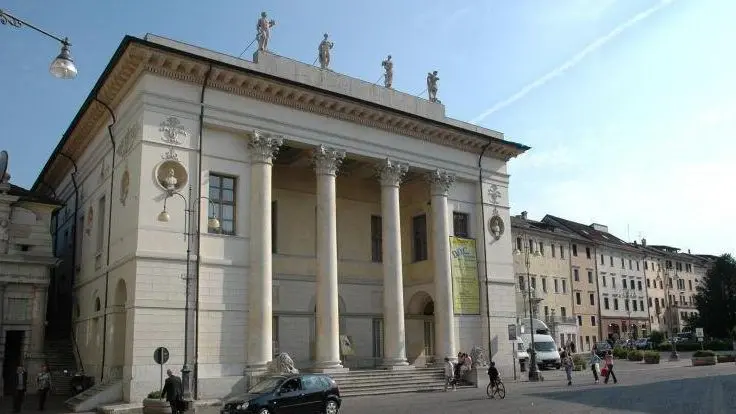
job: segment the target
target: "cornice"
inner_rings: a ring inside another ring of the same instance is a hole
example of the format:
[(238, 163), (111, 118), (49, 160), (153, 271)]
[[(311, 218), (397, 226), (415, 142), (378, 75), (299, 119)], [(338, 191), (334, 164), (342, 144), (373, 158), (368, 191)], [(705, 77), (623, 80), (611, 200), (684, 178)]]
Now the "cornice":
[[(398, 112), (327, 92), (323, 92), (310, 87), (279, 80), (268, 75), (230, 66), (223, 62), (213, 62), (204, 57), (166, 50), (162, 47), (138, 39), (126, 38), (110, 67), (102, 77), (95, 96), (114, 109), (126, 95), (142, 73), (150, 73), (167, 78), (199, 85), (203, 83), (210, 64), (213, 68), (207, 87), (233, 94), (353, 123), (480, 155), (484, 147), (488, 146), (484, 156), (506, 161), (523, 153), (528, 148), (514, 143), (463, 130), (455, 126)], [(65, 136), (66, 141), (56, 149), (78, 160), (98, 131), (111, 120), (104, 106), (91, 97), (88, 104), (84, 106)], [(69, 162), (58, 158), (55, 151), (48, 166), (42, 174), (57, 184), (71, 166)]]

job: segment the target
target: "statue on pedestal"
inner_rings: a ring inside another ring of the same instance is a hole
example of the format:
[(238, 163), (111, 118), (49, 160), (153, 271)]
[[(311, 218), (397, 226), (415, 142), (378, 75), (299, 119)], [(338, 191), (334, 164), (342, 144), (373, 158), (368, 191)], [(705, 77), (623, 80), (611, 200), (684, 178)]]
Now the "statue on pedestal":
[(439, 80), (438, 73), (439, 72), (435, 70), (427, 75), (427, 89), (430, 102), (435, 102), (439, 103), (439, 100), (437, 98), (438, 87), (437, 83)]
[(276, 24), (275, 20), (267, 20), (267, 12), (262, 12), (260, 18), (257, 23), (257, 33), (256, 38), (258, 42), (258, 51), (267, 51), (268, 45), (270, 38), (270, 28)]
[(382, 63), (383, 68), (385, 69), (384, 80), (384, 84), (386, 88), (392, 88), (393, 68), (393, 63), (391, 59), (391, 55), (388, 56)]
[(328, 40), (328, 34), (325, 32), (324, 37), (318, 48), (320, 65), (322, 69), (328, 69), (330, 61), (330, 50), (334, 47), (334, 43)]

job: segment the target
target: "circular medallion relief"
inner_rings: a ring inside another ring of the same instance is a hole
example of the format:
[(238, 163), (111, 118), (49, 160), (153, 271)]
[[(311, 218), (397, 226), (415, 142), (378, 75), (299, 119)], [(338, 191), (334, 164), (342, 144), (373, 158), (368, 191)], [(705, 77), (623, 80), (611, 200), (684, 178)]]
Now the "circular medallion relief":
[(505, 230), (505, 225), (501, 217), (497, 215), (493, 215), (488, 222), (488, 227), (490, 232), (497, 241), (504, 234)]
[(179, 162), (175, 160), (167, 160), (159, 163), (155, 170), (155, 179), (157, 184), (163, 189), (167, 191), (179, 191), (188, 183), (188, 174), (185, 167)]

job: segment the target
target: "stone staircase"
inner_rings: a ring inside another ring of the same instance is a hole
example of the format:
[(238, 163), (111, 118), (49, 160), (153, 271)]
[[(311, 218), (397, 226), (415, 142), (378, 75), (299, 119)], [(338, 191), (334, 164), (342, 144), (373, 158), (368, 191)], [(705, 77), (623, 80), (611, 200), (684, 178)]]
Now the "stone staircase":
[(417, 368), (409, 370), (371, 370), (365, 371), (359, 370), (343, 373), (329, 374), (337, 382), (342, 397), (349, 397), (373, 395), (381, 395), (416, 392), (423, 392), (442, 391), (444, 387), (444, 376), (442, 368), (432, 367), (430, 368)]
[(123, 395), (122, 380), (115, 380), (98, 384), (66, 400), (64, 404), (67, 409), (72, 412), (87, 412), (94, 411), (101, 405), (117, 402), (122, 400)]
[[(56, 339), (54, 340), (47, 340), (44, 345), (44, 352), (46, 359), (52, 378), (52, 388), (55, 395), (67, 396), (71, 395), (71, 384), (72, 376), (77, 369), (77, 365), (74, 353), (72, 339)], [(63, 374), (66, 369), (68, 371), (68, 375)]]

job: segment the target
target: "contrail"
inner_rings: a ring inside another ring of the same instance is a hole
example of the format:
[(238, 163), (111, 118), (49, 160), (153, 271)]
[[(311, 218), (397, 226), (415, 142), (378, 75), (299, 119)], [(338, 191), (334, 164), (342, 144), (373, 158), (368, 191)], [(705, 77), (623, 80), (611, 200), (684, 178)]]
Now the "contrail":
[(497, 103), (470, 121), (470, 123), (476, 124), (492, 114), (521, 99), (529, 93), (569, 70), (577, 65), (590, 54), (594, 52), (615, 38), (629, 28), (659, 11), (675, 0), (660, 0), (659, 3), (637, 14), (630, 19), (616, 27), (607, 34), (595, 40), (571, 58), (558, 67), (529, 84), (525, 86), (519, 91), (508, 98)]

